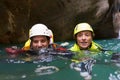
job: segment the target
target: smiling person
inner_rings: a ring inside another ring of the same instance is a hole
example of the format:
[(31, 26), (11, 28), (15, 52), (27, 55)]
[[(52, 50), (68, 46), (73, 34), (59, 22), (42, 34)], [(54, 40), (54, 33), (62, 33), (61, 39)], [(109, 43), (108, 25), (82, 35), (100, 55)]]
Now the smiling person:
[(99, 51), (103, 48), (101, 46), (93, 41), (93, 37), (95, 36), (94, 32), (91, 26), (87, 23), (79, 23), (79, 25), (78, 23), (74, 29), (74, 36), (76, 43), (69, 49), (72, 51), (76, 52), (80, 52), (82, 50)]
[(45, 58), (48, 54), (48, 56), (51, 55), (57, 55), (66, 56), (64, 57), (68, 56), (69, 57), (73, 55), (71, 52), (67, 51), (67, 49), (62, 46), (61, 46), (58, 44), (54, 43), (53, 34), (51, 30), (47, 28), (47, 26), (43, 24), (39, 23), (40, 24), (36, 24), (32, 26), (32, 27), (29, 31), (29, 38), (25, 43), (24, 47), (20, 48), (17, 48), (17, 46), (10, 47), (5, 49), (8, 54), (13, 57), (17, 57), (20, 53), (22, 56), (29, 57), (33, 57), (31, 56), (36, 57), (39, 59), (40, 58), (41, 60), (41, 56), (43, 56), (44, 54)]
[(69, 58), (69, 54), (71, 57), (72, 53), (67, 51), (67, 49), (62, 46), (60, 46), (60, 45), (53, 42), (54, 41), (53, 38), (53, 34), (51, 30), (47, 28), (47, 26), (43, 24), (37, 24), (33, 25), (29, 32), (29, 40), (26, 42), (24, 47), (23, 48), (26, 52), (27, 50), (28, 55), (27, 53), (28, 57), (30, 56), (34, 56), (38, 58), (35, 59), (45, 59), (49, 57), (52, 57), (50, 56), (48, 55), (57, 55), (66, 56), (66, 54)]
[(75, 55), (71, 58), (73, 59), (71, 59), (74, 65), (78, 65), (78, 69), (80, 69), (80, 74), (84, 79), (85, 80), (91, 80), (92, 78), (92, 74), (91, 76), (92, 71), (92, 67), (95, 62), (95, 61), (91, 56), (92, 54), (95, 55), (91, 52), (94, 51), (95, 53), (102, 50), (102, 47), (98, 44), (93, 41), (93, 37), (95, 36), (94, 32), (91, 26), (87, 23), (79, 23), (79, 25), (78, 23), (74, 29), (74, 38), (76, 42), (74, 44), (70, 49), (71, 51), (75, 53)]
[(37, 50), (36, 51), (42, 48), (46, 48), (50, 47), (50, 43), (52, 46), (53, 40), (53, 34), (51, 30), (47, 28), (47, 26), (43, 24), (39, 23), (34, 25), (33, 25), (31, 29), (29, 31), (29, 38), (26, 42), (23, 48), (19, 48), (16, 46), (9, 47), (5, 49), (8, 54), (13, 57), (15, 57), (19, 55), (17, 54), (24, 53), (25, 53), (31, 50), (33, 51)]
[[(54, 42), (53, 37), (53, 32), (49, 29), (48, 29), (46, 25), (42, 24), (37, 24), (33, 25), (33, 26), (29, 31), (29, 37), (30, 39), (27, 40), (23, 48), (23, 50), (29, 50), (32, 46), (34, 48), (35, 45), (37, 46), (38, 43), (37, 42), (35, 43), (34, 38), (31, 37), (42, 35), (40, 36), (42, 36), (46, 38), (47, 36), (47, 41), (48, 39), (47, 43), (48, 44), (46, 45), (51, 44)], [(46, 47), (45, 43), (44, 45), (40, 45)], [(32, 38), (32, 43), (31, 45), (31, 40)]]
[(41, 24), (35, 24), (37, 25), (33, 25), (33, 26), (30, 30), (30, 36), (29, 37), (31, 41), (30, 48), (34, 50), (39, 50), (41, 48), (48, 47), (48, 46), (50, 42), (50, 37), (49, 30), (45, 25)]

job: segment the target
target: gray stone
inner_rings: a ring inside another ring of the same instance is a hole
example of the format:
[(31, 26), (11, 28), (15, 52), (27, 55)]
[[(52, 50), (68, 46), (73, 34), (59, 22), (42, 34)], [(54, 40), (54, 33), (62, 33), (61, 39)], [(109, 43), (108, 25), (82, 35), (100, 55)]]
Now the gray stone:
[(112, 38), (116, 38), (118, 33), (119, 32), (116, 33), (113, 26), (113, 16), (112, 10), (114, 9), (113, 4), (116, 1), (112, 0), (0, 0), (0, 18), (1, 16), (0, 23), (0, 43), (18, 43), (25, 42), (28, 38), (28, 33), (31, 26), (37, 23), (42, 23), (47, 25), (53, 32), (55, 41), (66, 41), (73, 40), (73, 30), (76, 24), (80, 23), (81, 22), (88, 22), (93, 28), (96, 34), (95, 39)]

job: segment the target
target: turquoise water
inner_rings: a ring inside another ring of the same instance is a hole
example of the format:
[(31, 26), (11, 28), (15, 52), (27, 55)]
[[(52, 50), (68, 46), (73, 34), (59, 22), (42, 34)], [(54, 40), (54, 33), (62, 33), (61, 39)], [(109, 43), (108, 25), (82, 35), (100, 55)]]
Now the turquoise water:
[[(6, 56), (7, 56), (5, 52), (4, 53), (4, 48), (12, 45), (16, 45), (22, 48), (23, 44), (11, 44), (7, 45), (3, 44), (4, 45), (0, 45), (0, 55), (1, 59), (0, 64), (0, 80), (85, 80), (80, 76), (80, 72), (70, 68), (71, 61), (68, 59), (64, 59), (60, 58), (51, 62), (43, 62), (43, 63), (32, 61), (34, 62), (25, 62), (20, 60), (14, 61), (16, 63), (10, 63), (2, 62), (2, 58), (6, 59), (6, 57), (5, 58), (1, 56)], [(109, 61), (111, 59), (108, 57), (104, 56), (104, 53), (103, 55), (99, 57), (97, 61), (92, 68), (92, 80), (120, 80), (120, 64), (118, 63), (113, 63)], [(118, 39), (108, 39), (106, 40), (96, 40), (94, 41), (98, 43), (102, 46), (107, 50), (112, 50), (114, 52), (120, 52), (120, 40)], [(53, 73), (48, 74), (36, 73), (38, 72), (34, 71), (42, 66), (53, 66), (59, 69), (58, 71), (53, 71)], [(70, 41), (68, 46), (66, 47), (68, 48), (74, 44), (72, 43), (74, 42)], [(61, 44), (63, 42), (58, 42), (58, 44)]]

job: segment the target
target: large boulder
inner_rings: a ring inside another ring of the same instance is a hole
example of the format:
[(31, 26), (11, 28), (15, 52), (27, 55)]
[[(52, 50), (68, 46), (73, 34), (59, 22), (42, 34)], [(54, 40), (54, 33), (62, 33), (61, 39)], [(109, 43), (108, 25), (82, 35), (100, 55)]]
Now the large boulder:
[(0, 43), (18, 43), (25, 42), (28, 38), (28, 33), (31, 26), (37, 23), (41, 23), (45, 24), (53, 31), (55, 39), (55, 41), (65, 41), (72, 40), (73, 38), (73, 30), (76, 24), (80, 23), (81, 22), (87, 22), (92, 25), (93, 28), (96, 34), (95, 39), (112, 38), (116, 38), (118, 33), (115, 33), (115, 31), (113, 25), (112, 11), (113, 9), (112, 5), (114, 0), (71, 0), (0, 0), (0, 10), (1, 8), (0, 15), (1, 19), (0, 20)]

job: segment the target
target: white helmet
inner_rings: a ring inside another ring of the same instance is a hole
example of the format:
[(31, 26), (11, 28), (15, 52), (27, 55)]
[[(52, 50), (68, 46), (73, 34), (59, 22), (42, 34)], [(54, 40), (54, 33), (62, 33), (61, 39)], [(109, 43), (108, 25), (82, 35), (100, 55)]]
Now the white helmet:
[(46, 25), (42, 24), (35, 24), (35, 26), (34, 24), (30, 30), (29, 34), (29, 38), (39, 35), (42, 35), (50, 37), (49, 30)]

